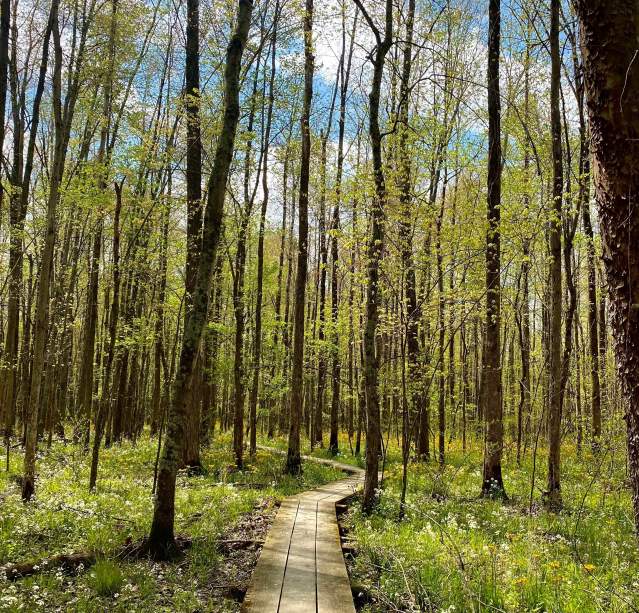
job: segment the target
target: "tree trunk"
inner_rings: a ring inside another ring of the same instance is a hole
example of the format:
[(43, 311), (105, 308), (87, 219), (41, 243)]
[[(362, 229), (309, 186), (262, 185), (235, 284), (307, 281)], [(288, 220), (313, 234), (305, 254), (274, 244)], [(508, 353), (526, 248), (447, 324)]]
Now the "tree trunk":
[(365, 512), (370, 512), (375, 504), (377, 498), (379, 457), (381, 450), (380, 414), (378, 384), (379, 374), (379, 357), (376, 345), (376, 339), (379, 307), (381, 303), (381, 289), (379, 285), (380, 263), (384, 249), (384, 216), (387, 197), (382, 155), (382, 138), (380, 130), (379, 110), (382, 81), (386, 56), (392, 44), (393, 26), (393, 4), (391, 0), (385, 2), (385, 27), (383, 39), (379, 31), (359, 0), (355, 1), (375, 36), (376, 46), (371, 60), (373, 65), (373, 76), (369, 99), (369, 130), (371, 145), (375, 191), (371, 213), (371, 234), (368, 247), (366, 313), (363, 347), (364, 351), (364, 361), (363, 365), (367, 415), (366, 440), (366, 466), (364, 490), (362, 505)]
[(207, 309), (214, 262), (220, 236), (226, 187), (240, 112), (239, 98), (241, 61), (249, 30), (253, 5), (252, 0), (238, 0), (237, 22), (227, 48), (224, 78), (224, 108), (222, 128), (216, 146), (212, 169), (208, 182), (207, 205), (204, 216), (202, 245), (192, 300), (192, 311), (185, 315), (184, 330), (178, 368), (175, 378), (158, 478), (153, 519), (148, 541), (149, 552), (154, 559), (167, 559), (175, 553), (174, 527), (175, 507), (175, 488), (178, 465), (181, 457), (187, 415), (186, 404), (193, 377), (193, 368), (207, 316)]
[[(185, 314), (192, 309), (192, 297), (197, 279), (198, 261), (201, 245), (202, 209), (202, 149), (200, 119), (200, 113), (199, 20), (199, 0), (187, 0), (185, 71), (186, 162), (187, 243), (185, 281)], [(201, 469), (201, 461), (199, 452), (200, 442), (200, 418), (199, 399), (191, 394), (187, 400), (187, 424), (185, 441), (182, 454), (182, 460), (185, 466), (196, 470)], [(201, 370), (201, 360), (196, 359), (196, 370)]]
[[(53, 101), (54, 129), (54, 146), (46, 213), (45, 235), (40, 262), (40, 271), (37, 295), (34, 330), (33, 359), (30, 399), (30, 408), (27, 420), (22, 491), (22, 499), (28, 502), (33, 494), (35, 485), (35, 468), (40, 404), (45, 361), (49, 320), (50, 294), (53, 271), (54, 252), (57, 230), (57, 209), (73, 115), (77, 98), (77, 90), (71, 81), (64, 101), (62, 97), (62, 77), (63, 65), (60, 29), (58, 20), (59, 0), (53, 0), (50, 17), (51, 31), (54, 41)], [(75, 68), (78, 72), (81, 64), (81, 52), (79, 49)]]
[(486, 334), (483, 367), (484, 372), (482, 393), (484, 406), (485, 434), (482, 495), (489, 497), (505, 497), (502, 475), (501, 463), (503, 448), (503, 408), (501, 366), (501, 291), (500, 268), (500, 218), (501, 196), (501, 116), (499, 71), (500, 55), (500, 0), (490, 0), (489, 9), (488, 82), (489, 146), (488, 173), (488, 226), (486, 250)]
[(591, 130), (591, 147), (594, 165), (594, 176), (610, 302), (611, 324), (614, 337), (618, 371), (626, 403), (626, 416), (630, 480), (632, 484), (635, 522), (639, 531), (639, 304), (639, 252), (636, 247), (639, 242), (639, 177), (635, 171), (639, 162), (639, 112), (633, 102), (639, 95), (639, 71), (636, 62), (636, 42), (639, 35), (639, 2), (635, 0), (577, 0), (575, 4), (580, 21), (583, 46), (584, 70)]
[(268, 159), (274, 102), (274, 86), (276, 70), (276, 58), (277, 28), (280, 12), (279, 0), (276, 0), (273, 20), (271, 46), (271, 60), (268, 95), (268, 104), (262, 156), (263, 165), (262, 174), (262, 184), (263, 196), (260, 213), (257, 254), (257, 280), (255, 314), (255, 332), (252, 382), (249, 403), (250, 438), (249, 445), (249, 451), (252, 457), (256, 454), (257, 417), (257, 408), (259, 391), (262, 342), (262, 310), (263, 288), (264, 250), (264, 237), (266, 216), (269, 199), (268, 170)]
[(96, 485), (100, 445), (106, 423), (109, 416), (112, 400), (111, 396), (113, 391), (111, 376), (114, 360), (120, 302), (120, 217), (122, 205), (122, 184), (115, 183), (116, 200), (113, 223), (113, 244), (112, 248), (113, 266), (113, 291), (109, 317), (108, 338), (104, 342), (106, 350), (106, 357), (102, 379), (102, 395), (100, 399), (96, 418), (89, 483), (89, 490), (94, 489)]
[[(330, 429), (329, 450), (334, 455), (339, 451), (338, 432), (338, 424), (340, 401), (340, 388), (341, 366), (339, 351), (338, 318), (339, 305), (338, 268), (338, 236), (340, 221), (340, 210), (341, 192), (344, 158), (344, 138), (346, 119), (346, 103), (357, 21), (357, 12), (354, 18), (347, 61), (345, 57), (346, 49), (345, 6), (342, 2), (342, 46), (339, 75), (340, 81), (340, 98), (338, 128), (338, 143), (335, 194), (335, 201), (333, 211), (331, 229), (331, 316), (333, 337), (332, 342), (332, 391), (330, 417)], [(352, 414), (348, 421), (349, 435), (352, 430)]]
[[(408, 365), (408, 389), (406, 401), (410, 400), (412, 410), (406, 410), (406, 422), (403, 434), (403, 465), (407, 466), (410, 453), (411, 432), (417, 425), (424, 410), (423, 401), (424, 393), (422, 381), (425, 375), (420, 368), (419, 325), (421, 317), (421, 308), (417, 301), (415, 268), (414, 264), (412, 239), (413, 225), (413, 212), (411, 160), (408, 141), (409, 131), (409, 93), (412, 64), (415, 4), (415, 0), (409, 0), (406, 18), (406, 41), (403, 52), (400, 92), (399, 117), (400, 124), (399, 147), (401, 174), (399, 181), (401, 212), (402, 217), (399, 225), (405, 299), (405, 321), (406, 349)], [(401, 491), (406, 491), (406, 477)], [(408, 471), (404, 470), (405, 477)]]
[[(20, 390), (18, 384), (19, 309), (23, 280), (23, 235), (29, 197), (40, 114), (40, 109), (48, 66), (49, 46), (53, 24), (54, 14), (52, 5), (43, 39), (42, 52), (37, 83), (33, 99), (29, 140), (25, 159), (23, 150), (25, 126), (24, 112), (17, 108), (13, 108), (13, 166), (11, 179), (12, 191), (10, 201), (10, 229), (8, 297), (5, 347), (0, 370), (0, 400), (4, 413), (0, 412), (0, 417), (4, 418), (4, 435), (7, 454), (7, 471), (9, 467), (10, 439), (15, 419), (15, 410), (18, 394), (25, 401), (28, 397), (27, 391), (30, 387), (30, 381), (20, 380)], [(13, 99), (25, 100), (18, 92), (19, 88), (17, 69), (12, 69), (11, 85)], [(12, 48), (12, 60), (15, 64), (17, 56), (17, 24), (13, 23), (14, 42)], [(4, 28), (4, 18), (8, 16), (4, 2), (1, 6), (0, 29)], [(26, 317), (30, 320), (30, 316), (25, 313)]]
[(551, 122), (553, 169), (552, 212), (549, 229), (551, 265), (550, 275), (551, 293), (550, 307), (549, 372), (550, 377), (548, 427), (549, 445), (547, 490), (545, 494), (545, 504), (551, 510), (556, 511), (562, 508), (560, 481), (561, 409), (561, 372), (562, 368), (561, 353), (562, 282), (561, 247), (563, 176), (561, 121), (559, 105), (561, 63), (559, 41), (559, 24), (560, 0), (551, 0), (551, 11), (550, 44), (551, 48)]
[(313, 21), (313, 0), (305, 0), (304, 27), (304, 43), (305, 65), (304, 93), (301, 126), (302, 141), (300, 167), (297, 270), (294, 315), (293, 348), (289, 420), (289, 432), (287, 456), (284, 470), (286, 474), (297, 475), (301, 473), (300, 435), (304, 386), (303, 368), (304, 359), (305, 298), (308, 263), (308, 199), (311, 148), (310, 118), (313, 89), (314, 60), (312, 35)]

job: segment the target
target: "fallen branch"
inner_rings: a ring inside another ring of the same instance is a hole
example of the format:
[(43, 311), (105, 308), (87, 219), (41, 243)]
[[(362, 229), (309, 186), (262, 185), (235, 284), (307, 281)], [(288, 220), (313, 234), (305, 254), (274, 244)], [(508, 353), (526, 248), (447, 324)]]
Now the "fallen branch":
[(71, 554), (62, 554), (37, 562), (5, 565), (4, 570), (7, 580), (14, 581), (49, 569), (59, 568), (66, 572), (76, 571), (81, 565), (84, 568), (91, 566), (96, 563), (96, 554), (93, 552), (80, 552)]

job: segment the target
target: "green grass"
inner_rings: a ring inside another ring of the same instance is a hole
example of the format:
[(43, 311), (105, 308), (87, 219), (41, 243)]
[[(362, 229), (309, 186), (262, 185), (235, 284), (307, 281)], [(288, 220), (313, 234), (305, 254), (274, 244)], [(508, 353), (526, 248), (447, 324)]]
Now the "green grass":
[(122, 588), (124, 581), (122, 572), (117, 564), (109, 560), (99, 560), (91, 570), (90, 577), (92, 578), (91, 585), (100, 596), (112, 596), (118, 593)]
[[(353, 582), (374, 596), (368, 611), (487, 612), (546, 611), (556, 613), (624, 613), (639, 610), (639, 554), (633, 531), (630, 497), (626, 480), (623, 441), (618, 441), (597, 459), (585, 450), (581, 459), (567, 442), (563, 447), (562, 484), (566, 510), (560, 515), (547, 514), (540, 505), (547, 461), (542, 449), (537, 457), (533, 510), (529, 512), (532, 466), (530, 452), (519, 468), (510, 449), (505, 456), (504, 477), (509, 500), (505, 503), (482, 500), (478, 497), (481, 486), (481, 447), (475, 442), (466, 454), (454, 443), (449, 449), (443, 471), (434, 463), (410, 464), (406, 518), (398, 522), (401, 475), (400, 453), (395, 439), (390, 439), (385, 483), (377, 512), (365, 517), (355, 503), (347, 519), (360, 550), (353, 567)], [(191, 478), (181, 473), (178, 478), (176, 531), (194, 540), (183, 562), (172, 564), (117, 560), (107, 557), (124, 543), (144, 537), (149, 529), (153, 504), (151, 488), (156, 442), (145, 437), (135, 446), (125, 443), (102, 452), (97, 493), (87, 492), (89, 459), (78, 447), (56, 443), (38, 461), (37, 499), (25, 506), (12, 476), (19, 474), (21, 457), (13, 457), (11, 473), (0, 472), (0, 564), (39, 559), (55, 554), (90, 549), (104, 553), (96, 567), (71, 575), (52, 570), (12, 583), (0, 578), (0, 611), (72, 610), (77, 611), (237, 611), (238, 605), (211, 591), (221, 559), (215, 541), (244, 514), (261, 504), (271, 505), (283, 497), (340, 477), (342, 473), (320, 464), (306, 462), (302, 479), (282, 476), (282, 456), (261, 450), (243, 472), (234, 471), (229, 437), (221, 436), (202, 456), (208, 472)], [(361, 466), (362, 458), (351, 455), (347, 437), (341, 436), (338, 461)], [(262, 439), (263, 444), (285, 450), (286, 438)], [(326, 448), (315, 448), (312, 456), (331, 458)], [(311, 452), (306, 440), (302, 452)]]
[(464, 454), (454, 444), (449, 451), (443, 472), (435, 463), (411, 464), (405, 519), (397, 521), (401, 488), (401, 466), (391, 462), (378, 510), (366, 517), (355, 504), (347, 520), (360, 547), (353, 568), (353, 582), (365, 588), (374, 599), (366, 608), (372, 611), (494, 612), (544, 611), (562, 613), (627, 612), (639, 610), (639, 551), (633, 529), (630, 495), (626, 481), (622, 440), (614, 453), (610, 450), (596, 459), (587, 451), (580, 459), (568, 444), (563, 446), (562, 487), (565, 509), (559, 516), (544, 511), (540, 503), (547, 461), (543, 451), (539, 453), (532, 514), (529, 510), (532, 464), (529, 455), (519, 468), (507, 453), (503, 474), (509, 499), (506, 503), (480, 499), (481, 479), (481, 456), (479, 444)]
[(301, 479), (282, 475), (283, 457), (260, 450), (241, 473), (234, 470), (229, 437), (221, 436), (203, 455), (206, 474), (190, 477), (181, 472), (178, 477), (176, 500), (176, 533), (193, 539), (184, 561), (174, 564), (157, 564), (148, 560), (126, 561), (109, 559), (124, 543), (137, 541), (148, 533), (153, 509), (151, 490), (157, 442), (145, 436), (135, 445), (124, 443), (101, 452), (97, 492), (88, 492), (89, 456), (76, 446), (56, 442), (38, 458), (36, 496), (28, 505), (23, 504), (14, 477), (20, 474), (22, 457), (18, 454), (12, 457), (11, 472), (0, 471), (0, 565), (12, 562), (37, 561), (56, 554), (90, 550), (99, 552), (103, 559), (92, 569), (69, 575), (52, 570), (11, 583), (0, 577), (0, 611), (72, 610), (77, 611), (211, 611), (236, 610), (238, 605), (230, 601), (220, 602), (219, 596), (211, 592), (221, 558), (215, 541), (245, 514), (263, 503), (268, 508), (281, 498), (340, 477), (340, 472), (321, 464), (306, 463)]

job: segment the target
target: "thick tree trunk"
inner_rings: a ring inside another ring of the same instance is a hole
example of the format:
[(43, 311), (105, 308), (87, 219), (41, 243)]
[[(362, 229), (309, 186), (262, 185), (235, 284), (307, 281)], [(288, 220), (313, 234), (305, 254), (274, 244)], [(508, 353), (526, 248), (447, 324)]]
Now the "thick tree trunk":
[(175, 379), (159, 471), (153, 520), (148, 540), (149, 553), (156, 559), (166, 559), (175, 553), (174, 529), (176, 476), (182, 450), (187, 415), (186, 404), (193, 377), (193, 368), (207, 316), (207, 308), (214, 262), (220, 236), (227, 181), (234, 148), (235, 136), (240, 113), (239, 97), (241, 61), (249, 30), (253, 5), (252, 0), (238, 0), (237, 22), (227, 48), (225, 74), (223, 123), (216, 147), (211, 174), (209, 178), (206, 211), (204, 216), (202, 246), (192, 300), (192, 311), (185, 315), (184, 330), (178, 368)]
[(639, 305), (637, 299), (639, 291), (639, 176), (636, 171), (639, 160), (639, 110), (634, 102), (639, 95), (639, 67), (636, 62), (636, 42), (639, 35), (639, 0), (577, 0), (575, 4), (580, 21), (583, 46), (584, 70), (591, 130), (591, 147), (594, 164), (594, 177), (610, 300), (611, 325), (614, 337), (618, 371), (626, 403), (626, 415), (630, 480), (632, 485), (635, 522), (639, 531)]
[(486, 334), (483, 367), (484, 372), (482, 393), (484, 406), (485, 434), (482, 495), (490, 497), (505, 497), (505, 492), (502, 476), (501, 463), (503, 448), (503, 411), (501, 357), (501, 291), (500, 268), (500, 218), (501, 196), (501, 122), (499, 69), (500, 57), (500, 0), (490, 0), (489, 9), (488, 83), (489, 145), (488, 174), (488, 225), (486, 251)]
[[(202, 150), (200, 120), (200, 100), (199, 0), (187, 0), (185, 72), (186, 146), (186, 189), (187, 219), (187, 243), (185, 285), (185, 313), (192, 309), (192, 295), (195, 290), (201, 244), (202, 210)], [(182, 460), (187, 467), (197, 470), (201, 468), (200, 449), (200, 399), (190, 394), (187, 401), (187, 425), (185, 443), (183, 447)], [(201, 360), (196, 360), (196, 370), (201, 370)]]

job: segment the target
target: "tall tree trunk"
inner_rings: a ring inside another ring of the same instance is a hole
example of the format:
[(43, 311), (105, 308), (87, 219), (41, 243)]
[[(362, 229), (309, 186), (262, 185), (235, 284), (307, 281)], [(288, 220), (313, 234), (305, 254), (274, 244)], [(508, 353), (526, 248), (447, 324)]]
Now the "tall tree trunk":
[[(78, 397), (78, 408), (84, 430), (82, 433), (87, 451), (91, 417), (94, 382), (94, 364), (95, 340), (98, 316), (98, 296), (99, 270), (101, 255), (103, 219), (102, 214), (98, 213), (100, 215), (96, 222), (89, 271), (84, 328)], [(98, 156), (98, 160), (102, 174), (99, 187), (102, 192), (106, 191), (110, 154), (108, 150), (111, 108), (111, 99), (115, 65), (117, 0), (112, 0), (112, 7), (108, 51), (109, 56), (107, 73), (104, 79), (104, 95), (102, 111), (102, 124)]]
[(444, 187), (438, 216), (436, 220), (436, 250), (437, 272), (438, 303), (437, 316), (438, 342), (438, 363), (437, 368), (438, 390), (438, 463), (443, 467), (445, 460), (445, 436), (446, 422), (445, 399), (445, 305), (443, 259), (441, 235), (445, 209), (446, 191)]
[[(11, 6), (10, 0), (1, 0), (0, 3), (0, 151), (4, 151), (5, 129), (6, 104), (8, 85), (9, 45)], [(1, 226), (3, 199), (4, 201), (4, 189), (0, 180), (0, 224)]]
[(488, 228), (486, 242), (486, 334), (483, 367), (483, 387), (482, 391), (485, 423), (485, 434), (482, 495), (490, 497), (505, 497), (501, 465), (503, 446), (503, 411), (501, 357), (501, 291), (500, 268), (500, 223), (502, 158), (501, 153), (501, 116), (499, 71), (500, 57), (500, 0), (490, 0), (489, 9), (488, 80), (489, 143), (488, 166), (488, 191), (487, 206)]
[(191, 313), (185, 313), (184, 330), (178, 368), (175, 378), (158, 478), (153, 519), (148, 540), (149, 551), (154, 559), (167, 559), (175, 553), (174, 525), (175, 509), (175, 491), (177, 471), (181, 457), (187, 414), (186, 402), (193, 378), (193, 368), (207, 316), (207, 309), (214, 262), (220, 236), (227, 180), (234, 149), (235, 136), (240, 113), (239, 97), (241, 61), (249, 30), (253, 5), (252, 0), (238, 0), (237, 21), (227, 48), (224, 78), (224, 110), (222, 127), (216, 146), (213, 164), (208, 184), (206, 211), (204, 215), (202, 245), (192, 300)]
[(314, 57), (313, 52), (313, 0), (305, 0), (305, 11), (303, 20), (305, 68), (303, 108), (301, 118), (301, 130), (302, 140), (300, 168), (297, 271), (294, 313), (293, 348), (289, 420), (289, 431), (287, 457), (284, 470), (287, 474), (296, 475), (301, 473), (300, 431), (301, 427), (304, 381), (303, 373), (304, 361), (305, 298), (308, 264), (308, 199), (311, 148), (310, 118), (313, 89)]
[(402, 504), (400, 514), (404, 509), (404, 499), (407, 483), (407, 465), (410, 453), (412, 423), (417, 424), (424, 409), (423, 402), (424, 392), (422, 384), (424, 373), (420, 371), (419, 322), (421, 318), (421, 309), (417, 302), (415, 265), (414, 267), (412, 235), (413, 231), (412, 186), (412, 176), (411, 160), (408, 139), (410, 129), (408, 123), (409, 118), (410, 84), (412, 66), (415, 0), (409, 0), (406, 18), (406, 40), (403, 52), (400, 86), (399, 118), (400, 123), (399, 154), (401, 167), (400, 186), (401, 219), (399, 228), (400, 232), (402, 265), (404, 281), (405, 305), (405, 320), (406, 349), (408, 364), (408, 395), (412, 410), (405, 410), (406, 417), (403, 434), (403, 455), (404, 475), (402, 491)]
[[(58, 17), (59, 7), (59, 0), (53, 0), (51, 8), (51, 33), (54, 40), (53, 105), (54, 131), (54, 144), (46, 211), (45, 235), (40, 262), (40, 270), (37, 294), (34, 330), (33, 359), (29, 412), (26, 425), (26, 434), (22, 491), (22, 499), (28, 502), (33, 494), (35, 485), (35, 470), (39, 415), (45, 360), (49, 320), (50, 294), (53, 271), (54, 252), (57, 230), (57, 209), (73, 115), (77, 98), (77, 83), (70, 82), (64, 101), (62, 97), (62, 82), (63, 58)], [(69, 69), (79, 72), (81, 61), (81, 53), (79, 49), (76, 65)]]
[(639, 308), (637, 298), (639, 294), (639, 252), (636, 247), (639, 242), (639, 176), (636, 171), (639, 160), (639, 112), (633, 102), (639, 95), (639, 71), (636, 61), (636, 42), (639, 35), (639, 2), (635, 0), (577, 0), (575, 4), (580, 21), (583, 46), (584, 70), (591, 130), (591, 146), (594, 165), (593, 174), (596, 192), (610, 300), (611, 325), (614, 336), (618, 371), (626, 403), (626, 416), (630, 480), (632, 485), (635, 522), (639, 531)]
[[(531, 237), (528, 235), (523, 238), (522, 245), (522, 257), (520, 281), (521, 285), (521, 310), (518, 320), (519, 342), (521, 358), (521, 375), (519, 381), (520, 395), (517, 412), (517, 463), (520, 464), (522, 453), (522, 443), (525, 435), (524, 428), (524, 419), (528, 420), (530, 416), (531, 404), (531, 387), (530, 366), (531, 343), (530, 302), (530, 271), (531, 267), (530, 252)], [(528, 20), (527, 25), (527, 35), (524, 70), (524, 121), (528, 124), (530, 109), (530, 47), (529, 38), (531, 26)], [(524, 147), (524, 174), (525, 186), (524, 201), (526, 214), (529, 215), (530, 205), (530, 148), (528, 139), (526, 139)]]
[(578, 52), (578, 42), (571, 29), (569, 34), (573, 48), (573, 60), (575, 85), (579, 114), (580, 158), (580, 199), (583, 228), (586, 238), (586, 259), (588, 286), (588, 331), (590, 356), (591, 394), (591, 421), (592, 425), (591, 440), (591, 448), (595, 454), (599, 451), (601, 444), (601, 398), (597, 295), (597, 279), (595, 257), (594, 235), (590, 210), (590, 147), (585, 104), (585, 87), (583, 71), (583, 65)]
[(549, 449), (547, 490), (545, 494), (545, 504), (551, 510), (559, 510), (562, 506), (560, 479), (561, 411), (561, 332), (562, 298), (561, 233), (562, 221), (563, 169), (562, 149), (561, 118), (559, 105), (560, 91), (560, 77), (561, 63), (559, 41), (559, 24), (560, 0), (551, 0), (551, 11), (550, 44), (551, 50), (551, 124), (553, 169), (552, 212), (549, 231), (551, 264), (550, 279), (551, 301), (549, 351), (550, 398), (548, 420)]
[[(256, 189), (250, 190), (251, 169), (253, 156), (253, 131), (257, 101), (261, 54), (261, 50), (257, 58), (257, 64), (254, 71), (249, 115), (247, 125), (248, 137), (244, 159), (244, 169), (243, 184), (244, 198), (243, 207), (240, 214), (240, 222), (235, 259), (235, 270), (233, 290), (233, 307), (236, 323), (234, 343), (234, 370), (233, 374), (234, 390), (233, 450), (238, 469), (243, 467), (244, 427), (244, 414), (246, 394), (246, 374), (244, 362), (244, 350), (246, 321), (245, 286), (248, 233), (253, 207)], [(261, 160), (258, 164), (258, 182), (261, 169)]]
[(337, 163), (335, 185), (335, 199), (332, 217), (331, 230), (331, 317), (333, 338), (332, 339), (332, 394), (331, 398), (329, 450), (334, 455), (339, 451), (338, 432), (338, 424), (340, 401), (340, 388), (341, 366), (339, 351), (338, 318), (339, 305), (338, 268), (338, 237), (340, 221), (340, 209), (344, 155), (344, 138), (346, 119), (346, 103), (357, 21), (357, 12), (354, 17), (347, 60), (346, 55), (345, 5), (342, 1), (342, 50), (339, 64), (340, 96), (338, 127), (338, 140)]
[(120, 269), (120, 218), (122, 206), (122, 184), (114, 183), (116, 199), (113, 222), (113, 244), (112, 248), (113, 268), (113, 292), (109, 315), (108, 336), (104, 342), (106, 353), (102, 379), (102, 396), (99, 402), (96, 418), (89, 483), (89, 490), (94, 489), (96, 485), (100, 446), (106, 423), (111, 411), (113, 386), (112, 381), (112, 371), (116, 347), (117, 326), (119, 317), (121, 276)]
[(379, 480), (378, 470), (381, 447), (380, 413), (378, 384), (379, 376), (379, 356), (376, 346), (377, 327), (381, 302), (381, 289), (379, 284), (380, 264), (384, 249), (384, 219), (387, 196), (382, 155), (382, 140), (379, 115), (380, 99), (385, 60), (392, 44), (393, 28), (393, 0), (387, 0), (385, 4), (385, 28), (383, 37), (374, 22), (364, 8), (361, 0), (355, 0), (375, 38), (376, 44), (371, 60), (373, 65), (373, 75), (369, 99), (369, 132), (371, 144), (375, 190), (371, 213), (371, 234), (368, 246), (367, 261), (367, 278), (366, 319), (363, 344), (364, 354), (364, 381), (366, 396), (367, 419), (366, 438), (366, 465), (364, 491), (362, 504), (365, 511), (370, 512), (375, 504)]
[(343, 57), (339, 64), (327, 122), (326, 131), (321, 133), (320, 178), (320, 201), (318, 239), (319, 239), (318, 284), (319, 302), (315, 304), (319, 314), (318, 339), (318, 361), (317, 394), (314, 416), (312, 420), (312, 426), (311, 443), (323, 446), (323, 416), (325, 401), (325, 390), (327, 363), (327, 357), (325, 344), (326, 330), (326, 287), (328, 260), (328, 248), (326, 232), (326, 190), (327, 145), (332, 125), (332, 120), (339, 81), (339, 70), (342, 65)]
[[(15, 410), (18, 393), (26, 401), (30, 382), (23, 378), (18, 391), (18, 373), (19, 319), (20, 299), (23, 281), (23, 233), (29, 198), (41, 104), (48, 66), (50, 40), (56, 8), (52, 5), (43, 39), (41, 60), (32, 106), (30, 132), (25, 159), (23, 150), (25, 127), (24, 112), (15, 104), (19, 100), (22, 107), (25, 102), (25, 95), (19, 91), (20, 85), (16, 64), (18, 52), (17, 46), (18, 30), (15, 20), (12, 27), (13, 33), (11, 84), (14, 102), (13, 115), (13, 165), (11, 177), (12, 190), (10, 202), (10, 226), (9, 273), (6, 332), (4, 353), (0, 370), (0, 400), (4, 413), (4, 433), (8, 471), (9, 464), (10, 439), (15, 419)], [(2, 11), (1, 21), (6, 14), (3, 3), (0, 7)], [(30, 319), (30, 314), (26, 314), (26, 318)], [(0, 22), (0, 29), (5, 26)]]
[(276, 0), (274, 11), (271, 44), (271, 61), (268, 91), (268, 104), (262, 156), (263, 167), (262, 172), (262, 186), (263, 196), (260, 213), (257, 253), (257, 279), (255, 313), (255, 332), (252, 382), (249, 403), (250, 434), (249, 451), (252, 457), (256, 454), (257, 420), (257, 407), (259, 391), (262, 343), (262, 311), (263, 289), (264, 247), (264, 239), (266, 215), (269, 201), (268, 166), (269, 147), (274, 103), (274, 86), (276, 70), (276, 57), (277, 29), (280, 12), (280, 2)]
[[(187, 243), (185, 281), (185, 314), (190, 311), (193, 303), (192, 298), (197, 279), (198, 261), (201, 245), (202, 209), (202, 149), (200, 119), (200, 99), (199, 0), (187, 0), (185, 72), (186, 164)], [(196, 470), (201, 469), (200, 448), (200, 420), (199, 399), (192, 395), (187, 398), (187, 424), (185, 442), (183, 446), (182, 461), (188, 467)], [(196, 358), (196, 370), (201, 369), (201, 360)]]

